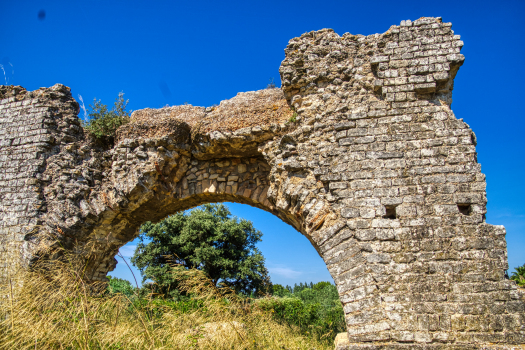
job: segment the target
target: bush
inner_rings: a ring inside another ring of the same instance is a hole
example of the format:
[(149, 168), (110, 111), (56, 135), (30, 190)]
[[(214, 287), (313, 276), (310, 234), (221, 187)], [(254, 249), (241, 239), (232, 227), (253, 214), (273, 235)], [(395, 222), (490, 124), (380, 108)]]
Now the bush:
[(279, 284), (273, 284), (272, 289), (272, 294), (279, 297), (291, 296), (292, 292), (289, 288), (291, 287), (287, 286), (288, 288), (285, 287)]
[(293, 289), (288, 286), (274, 285), (274, 297), (270, 298), (262, 298), (257, 301), (258, 305), (263, 309), (271, 312), (276, 320), (286, 323), (289, 325), (298, 326), (302, 333), (314, 336), (317, 340), (332, 341), (337, 334), (346, 330), (343, 310), (336, 287), (328, 282), (321, 282), (316, 284), (305, 284), (295, 285)]
[(90, 111), (88, 114), (88, 121), (84, 122), (84, 128), (89, 131), (90, 134), (99, 139), (106, 139), (111, 142), (113, 141), (117, 130), (119, 127), (129, 122), (129, 113), (125, 110), (129, 100), (124, 101), (123, 97), (124, 93), (120, 92), (116, 100), (112, 109), (108, 111), (108, 106), (104, 104), (99, 100), (94, 99), (94, 105), (89, 104)]
[(276, 88), (276, 86), (274, 82), (274, 78), (271, 78), (269, 83), (267, 84), (266, 89), (271, 89)]

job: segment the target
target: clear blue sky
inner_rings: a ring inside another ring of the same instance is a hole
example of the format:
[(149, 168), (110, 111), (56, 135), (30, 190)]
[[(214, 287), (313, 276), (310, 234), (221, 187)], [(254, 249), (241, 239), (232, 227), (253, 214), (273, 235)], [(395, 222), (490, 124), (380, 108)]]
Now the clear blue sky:
[[(95, 97), (110, 105), (120, 91), (124, 91), (132, 109), (189, 103), (202, 106), (209, 106), (232, 97), (238, 92), (264, 88), (272, 77), (280, 85), (278, 70), (288, 40), (308, 31), (331, 27), (338, 33), (369, 34), (385, 32), (390, 26), (406, 19), (414, 20), (423, 16), (441, 16), (465, 42), (463, 52), (467, 59), (456, 77), (452, 108), (458, 118), (463, 118), (474, 130), (478, 139), (478, 159), (488, 180), (488, 223), (506, 225), (510, 269), (525, 263), (525, 221), (524, 150), (525, 113), (521, 104), (525, 91), (525, 69), (525, 1), (347, 1), (160, 1), (2, 1), (0, 8), (0, 62), (5, 69), (5, 74), (0, 70), (1, 83), (21, 85), (30, 90), (61, 83), (71, 87), (74, 96), (82, 95), (87, 105)], [(306, 239), (276, 218), (257, 209), (239, 205), (231, 205), (233, 214), (250, 219), (265, 235), (260, 248), (265, 256), (274, 281), (278, 283), (325, 280), (329, 278), (323, 263)]]

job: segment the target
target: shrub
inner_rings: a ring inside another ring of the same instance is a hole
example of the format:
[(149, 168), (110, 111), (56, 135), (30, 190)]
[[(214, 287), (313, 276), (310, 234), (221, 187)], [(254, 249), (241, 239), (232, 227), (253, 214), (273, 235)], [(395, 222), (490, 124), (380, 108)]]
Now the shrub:
[(276, 88), (276, 86), (274, 82), (274, 78), (271, 78), (269, 83), (267, 84), (266, 89), (271, 89)]
[(298, 326), (303, 334), (314, 336), (317, 340), (332, 341), (337, 334), (346, 330), (343, 310), (336, 287), (328, 282), (321, 282), (314, 285), (302, 284), (294, 286), (292, 294), (289, 287), (283, 287), (279, 285), (274, 285), (274, 296), (285, 295), (281, 297), (264, 298), (257, 300), (258, 305), (263, 309), (271, 312), (276, 320), (289, 325)]
[(129, 281), (122, 279), (110, 276), (107, 276), (109, 280), (108, 285), (108, 291), (111, 293), (116, 294), (120, 293), (128, 297), (130, 297), (135, 294), (135, 289), (131, 284)]
[(94, 99), (94, 104), (89, 104), (90, 111), (88, 114), (88, 120), (84, 124), (84, 128), (89, 131), (90, 134), (99, 139), (106, 139), (112, 142), (115, 136), (116, 130), (121, 126), (129, 122), (129, 112), (126, 111), (126, 107), (129, 101), (129, 100), (124, 101), (123, 97), (124, 93), (120, 92), (116, 100), (112, 109), (108, 111), (108, 106), (104, 104), (99, 100)]
[(279, 284), (273, 284), (272, 289), (273, 295), (280, 297), (290, 296), (291, 294), (290, 290)]

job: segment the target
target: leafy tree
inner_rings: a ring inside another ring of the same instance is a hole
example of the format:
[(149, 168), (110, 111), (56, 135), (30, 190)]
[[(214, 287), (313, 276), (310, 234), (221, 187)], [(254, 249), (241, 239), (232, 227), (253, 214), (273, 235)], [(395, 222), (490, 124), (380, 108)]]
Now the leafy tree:
[(279, 284), (273, 284), (272, 289), (273, 295), (281, 297), (289, 296), (292, 294), (288, 289), (283, 286)]
[(513, 272), (511, 277), (509, 278), (515, 281), (520, 286), (525, 286), (525, 263), (523, 266), (515, 268), (515, 272)]
[(120, 92), (116, 100), (112, 109), (108, 111), (108, 106), (104, 104), (99, 100), (94, 99), (94, 103), (89, 105), (90, 111), (88, 115), (88, 121), (84, 122), (84, 126), (91, 134), (100, 139), (107, 139), (112, 142), (117, 129), (121, 126), (129, 122), (129, 113), (125, 110), (129, 100), (124, 101), (123, 97), (124, 93)]
[(315, 284), (312, 283), (312, 286), (309, 288), (316, 290), (322, 290), (326, 287), (333, 287), (333, 285), (329, 282), (319, 282)]
[(135, 289), (131, 284), (129, 281), (122, 279), (114, 277), (108, 275), (109, 282), (108, 283), (108, 288), (109, 292), (116, 294), (119, 293), (123, 294), (129, 297), (133, 295), (135, 291)]
[(255, 245), (261, 240), (262, 232), (255, 229), (250, 221), (233, 217), (227, 207), (222, 204), (207, 204), (188, 213), (177, 213), (156, 224), (147, 221), (141, 228), (140, 242), (131, 260), (134, 265), (141, 271), (144, 281), (150, 279), (155, 282), (154, 286), (160, 294), (169, 295), (174, 297), (178, 295), (176, 277), (172, 274), (171, 265), (179, 264), (187, 268), (195, 268), (204, 271), (216, 286), (226, 285), (246, 295), (263, 293), (271, 291), (271, 283), (269, 279), (268, 272), (264, 265), (264, 258)]

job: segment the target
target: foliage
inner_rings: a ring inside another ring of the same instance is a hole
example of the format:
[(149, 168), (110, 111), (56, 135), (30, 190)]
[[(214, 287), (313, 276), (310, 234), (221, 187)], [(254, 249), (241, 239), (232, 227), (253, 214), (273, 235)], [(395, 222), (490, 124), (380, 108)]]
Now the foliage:
[(322, 290), (326, 287), (329, 287), (336, 291), (334, 286), (329, 282), (319, 282), (315, 284), (312, 282), (303, 284), (302, 282), (298, 285), (297, 283), (292, 287), (288, 285), (285, 287), (279, 284), (275, 284), (273, 289), (274, 293), (273, 294), (280, 297), (288, 295), (294, 294), (298, 295), (301, 291), (305, 289)]
[(298, 115), (296, 110), (294, 106), (291, 106), (290, 108), (293, 113), (290, 117), (286, 123), (295, 123), (297, 120)]
[(88, 114), (88, 121), (84, 122), (84, 127), (94, 136), (99, 139), (107, 139), (112, 140), (114, 137), (117, 129), (121, 126), (129, 122), (129, 113), (125, 110), (129, 100), (124, 101), (123, 97), (124, 93), (120, 92), (116, 100), (112, 109), (108, 111), (108, 106), (104, 104), (99, 100), (94, 99), (94, 103), (89, 105), (90, 111)]
[(520, 286), (525, 286), (525, 263), (523, 266), (515, 268), (515, 272), (513, 272), (511, 277), (509, 278), (512, 280), (516, 281), (516, 283)]
[(281, 349), (331, 349), (332, 343), (322, 343), (312, 337), (301, 335), (298, 327), (285, 325), (275, 321), (271, 314), (228, 288), (217, 288), (205, 275), (203, 271), (177, 266), (172, 272), (179, 277), (179, 289), (192, 297), (177, 301), (146, 297), (131, 299), (120, 293), (104, 293), (105, 286), (86, 283), (81, 277), (85, 268), (82, 264), (63, 261), (43, 266), (36, 264), (33, 269), (20, 272), (14, 279), (0, 284), (0, 294), (7, 297), (0, 302), (0, 349), (114, 349)]
[(333, 288), (332, 289), (333, 285), (329, 282), (325, 282), (327, 281), (323, 282), (319, 282), (313, 285), (311, 288), (315, 290), (323, 290), (328, 287), (330, 287), (334, 292), (334, 289), (337, 293), (337, 290)]
[(275, 314), (277, 319), (283, 320), (290, 324), (298, 325), (301, 329), (308, 329), (308, 326), (315, 323), (318, 305), (314, 304), (306, 304), (300, 299), (293, 297), (286, 297), (282, 298), (267, 298), (261, 299), (257, 302), (263, 309), (272, 310)]
[(150, 279), (155, 282), (151, 287), (155, 293), (173, 297), (178, 297), (178, 283), (179, 277), (170, 273), (173, 264), (204, 271), (210, 278), (214, 286), (225, 285), (231, 287), (236, 291), (247, 295), (265, 293), (271, 286), (267, 270), (264, 265), (264, 258), (255, 245), (261, 239), (262, 233), (254, 228), (252, 222), (242, 219), (232, 218), (230, 212), (224, 204), (207, 204), (199, 208), (193, 210), (189, 213), (178, 213), (156, 224), (149, 222), (145, 223), (141, 228), (140, 242), (131, 261), (141, 271), (144, 281)]
[(287, 288), (279, 284), (273, 284), (272, 289), (272, 293), (274, 296), (283, 297), (289, 296), (293, 293), (288, 289), (289, 287), (288, 285)]
[(257, 300), (258, 304), (264, 309), (270, 311), (274, 314), (275, 319), (286, 324), (296, 326), (305, 334), (312, 335), (321, 340), (333, 340), (336, 334), (345, 331), (344, 313), (336, 287), (328, 282), (315, 283), (295, 285), (293, 289), (288, 286), (274, 285), (274, 298), (264, 298)]
[(107, 276), (109, 280), (108, 285), (108, 291), (111, 293), (116, 294), (120, 293), (128, 297), (130, 297), (135, 294), (135, 289), (131, 284), (129, 281), (123, 279), (110, 276)]

